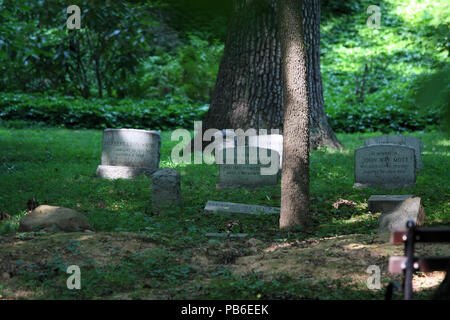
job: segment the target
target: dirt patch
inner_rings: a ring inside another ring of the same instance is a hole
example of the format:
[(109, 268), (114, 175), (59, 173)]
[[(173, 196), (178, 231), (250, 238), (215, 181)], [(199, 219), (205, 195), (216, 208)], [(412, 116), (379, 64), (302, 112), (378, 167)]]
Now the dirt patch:
[[(401, 276), (389, 274), (387, 270), (389, 257), (395, 255), (403, 255), (403, 246), (395, 246), (389, 243), (388, 236), (384, 235), (349, 235), (318, 239), (316, 240), (296, 242), (274, 243), (266, 247), (259, 254), (237, 258), (233, 266), (233, 272), (244, 275), (255, 272), (264, 274), (269, 277), (278, 273), (284, 273), (294, 275), (304, 274), (317, 279), (347, 279), (351, 282), (365, 283), (370, 275), (366, 271), (370, 265), (376, 265), (380, 267), (382, 279), (389, 279), (400, 280)], [(427, 274), (420, 273), (415, 276), (414, 283), (416, 290), (421, 290), (437, 286), (444, 278), (445, 272), (435, 272)], [(428, 256), (433, 255), (450, 255), (450, 245), (417, 244), (416, 255)]]
[(29, 292), (16, 285), (17, 276), (22, 271), (32, 270), (36, 266), (42, 266), (57, 261), (62, 261), (68, 265), (77, 265), (82, 267), (88, 264), (92, 266), (104, 266), (117, 264), (129, 255), (157, 247), (146, 237), (138, 234), (128, 233), (89, 232), (81, 233), (36, 233), (14, 234), (0, 237), (0, 283), (3, 287), (13, 289), (7, 292), (9, 297), (30, 298), (38, 292)]
[[(302, 275), (312, 281), (334, 279), (345, 280), (349, 283), (365, 283), (369, 275), (366, 271), (370, 265), (376, 265), (380, 267), (383, 286), (390, 280), (400, 281), (401, 275), (392, 275), (387, 272), (388, 258), (394, 255), (403, 255), (403, 247), (390, 244), (388, 235), (365, 235), (355, 234), (349, 235), (299, 241), (268, 243), (257, 239), (241, 240), (208, 241), (193, 250), (190, 262), (197, 270), (196, 280), (188, 286), (206, 284), (210, 279), (209, 272), (218, 266), (224, 266), (240, 276), (258, 273), (267, 281), (281, 274), (296, 276)], [(59, 233), (55, 234), (39, 233), (16, 234), (0, 237), (0, 284), (8, 298), (32, 298), (38, 293), (18, 286), (19, 272), (31, 265), (45, 264), (56, 258), (61, 259), (66, 264), (104, 266), (120, 264), (131, 255), (158, 247), (149, 238), (139, 234), (115, 232), (91, 232), (87, 233)], [(436, 287), (445, 278), (443, 271), (426, 274), (420, 273), (415, 275), (414, 282), (415, 291)], [(417, 244), (416, 251), (419, 256), (450, 255), (450, 245)], [(162, 299), (165, 293), (146, 289), (145, 284), (140, 291), (139, 298)], [(117, 291), (112, 297), (123, 299), (134, 299), (134, 293)], [(180, 292), (187, 289), (179, 287)]]

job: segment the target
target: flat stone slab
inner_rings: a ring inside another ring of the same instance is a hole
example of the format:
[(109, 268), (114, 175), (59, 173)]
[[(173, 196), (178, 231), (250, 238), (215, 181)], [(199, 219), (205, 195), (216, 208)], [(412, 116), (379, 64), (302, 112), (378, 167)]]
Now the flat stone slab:
[(378, 187), (388, 189), (395, 189), (407, 187), (414, 185), (416, 180), (415, 169), (415, 149), (406, 146), (389, 144), (390, 145), (371, 145), (366, 147), (362, 147), (355, 150), (355, 183), (354, 187)]
[(379, 219), (379, 223), (378, 232), (390, 231), (399, 230), (405, 230), (407, 221), (412, 220), (418, 226), (422, 226), (425, 220), (425, 211), (421, 203), (421, 197), (415, 197), (413, 198), (408, 198), (401, 202), (402, 203), (392, 210), (387, 211), (382, 213)]
[(413, 197), (413, 195), (371, 195), (368, 201), (368, 209), (373, 213), (381, 212), (380, 213), (391, 211), (402, 204), (404, 200), (408, 199)]
[(135, 177), (143, 173), (150, 174), (154, 172), (159, 166), (160, 156), (161, 138), (159, 133), (155, 131), (132, 129), (106, 129), (103, 133), (101, 164), (97, 170), (97, 175), (102, 178), (115, 179), (121, 178), (130, 179)]
[(229, 213), (252, 214), (258, 215), (263, 214), (273, 214), (280, 215), (280, 208), (273, 207), (269, 207), (257, 205), (242, 204), (225, 202), (212, 201), (208, 201), (204, 209), (206, 213), (207, 212), (218, 213)]
[(75, 232), (89, 230), (93, 230), (88, 220), (85, 215), (72, 209), (61, 207), (45, 205), (41, 205), (36, 208), (30, 213), (24, 216), (19, 223), (19, 232), (31, 232), (38, 228), (52, 231)]
[(421, 171), (422, 167), (421, 146), (421, 141), (417, 138), (409, 136), (397, 135), (381, 135), (383, 136), (378, 136), (370, 138), (365, 139), (365, 146), (375, 145), (382, 144), (393, 144), (409, 146), (415, 150), (416, 168)]
[(216, 157), (216, 163), (219, 163), (219, 182), (216, 187), (218, 189), (229, 189), (245, 187), (246, 188), (254, 188), (264, 186), (275, 186), (278, 184), (280, 163), (280, 157), (277, 151), (263, 148), (243, 146), (244, 147), (226, 148), (222, 149), (223, 160), (221, 165)]
[(248, 237), (248, 234), (242, 233), (208, 233), (207, 232), (206, 237), (217, 238), (243, 238)]

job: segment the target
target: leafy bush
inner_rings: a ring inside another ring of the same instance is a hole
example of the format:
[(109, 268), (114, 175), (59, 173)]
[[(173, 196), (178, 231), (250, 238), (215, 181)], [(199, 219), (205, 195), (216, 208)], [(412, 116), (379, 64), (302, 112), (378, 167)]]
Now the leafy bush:
[(157, 55), (151, 56), (144, 60), (139, 69), (136, 76), (130, 85), (130, 90), (132, 95), (137, 97), (155, 99), (159, 99), (165, 97), (182, 97), (189, 100), (204, 103), (208, 102), (215, 83), (220, 59), (223, 51), (224, 45), (216, 42), (212, 44), (193, 35), (189, 35), (189, 40), (186, 45), (178, 47), (175, 54), (171, 54), (163, 52), (157, 52)]
[(407, 110), (389, 105), (380, 107), (376, 106), (362, 106), (357, 109), (351, 106), (342, 106), (339, 108), (328, 110), (328, 117), (331, 125), (336, 132), (344, 132), (348, 133), (359, 132), (373, 132), (377, 131), (386, 133), (393, 132), (399, 132), (421, 130), (439, 123), (442, 116), (440, 110), (416, 111)]
[(28, 121), (36, 123), (42, 123), (48, 126), (53, 126), (71, 128), (86, 128), (101, 129), (109, 127), (114, 128), (149, 128), (157, 130), (179, 127), (184, 127), (188, 128), (193, 126), (193, 121), (201, 118), (207, 108), (198, 104), (185, 103), (172, 99), (161, 100), (127, 99), (120, 100), (110, 99), (85, 99), (66, 96), (51, 96), (39, 94), (24, 94), (0, 93), (0, 120), (7, 120), (13, 124), (22, 121)]

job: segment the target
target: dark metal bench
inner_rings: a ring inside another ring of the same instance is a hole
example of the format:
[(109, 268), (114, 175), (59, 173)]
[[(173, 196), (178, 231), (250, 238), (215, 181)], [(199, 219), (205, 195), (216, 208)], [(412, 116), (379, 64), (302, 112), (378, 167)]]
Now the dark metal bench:
[[(415, 257), (414, 254), (415, 243), (421, 242), (424, 243), (439, 243), (450, 242), (450, 228), (422, 227), (419, 228), (415, 226), (413, 221), (407, 221), (407, 230), (395, 231), (392, 233), (391, 242), (394, 244), (400, 244), (404, 243), (405, 247), (405, 256), (394, 256), (389, 258), (389, 272), (395, 274), (404, 273), (403, 285), (404, 299), (411, 300), (413, 295), (413, 274), (418, 271), (424, 272), (441, 271), (446, 271), (450, 269), (450, 257)], [(391, 299), (393, 283), (391, 283), (386, 294), (386, 299)]]

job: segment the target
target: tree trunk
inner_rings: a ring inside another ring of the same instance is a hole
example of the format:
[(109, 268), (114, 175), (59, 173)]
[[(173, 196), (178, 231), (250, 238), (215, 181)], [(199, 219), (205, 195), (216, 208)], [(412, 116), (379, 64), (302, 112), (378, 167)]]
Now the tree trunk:
[[(254, 0), (242, 1), (234, 0), (228, 28), (224, 54), (220, 65), (216, 84), (212, 96), (210, 108), (207, 114), (204, 129), (212, 128), (221, 129), (253, 128), (258, 129), (279, 129), (281, 133), (283, 129), (283, 105), (282, 88), (280, 43), (277, 27), (277, 0)], [(333, 148), (342, 148), (328, 122), (324, 109), (320, 68), (320, 0), (305, 0), (303, 9), (304, 15), (303, 24), (307, 42), (307, 65), (308, 75), (311, 123), (311, 148), (327, 145)]]
[(443, 281), (438, 288), (435, 293), (433, 297), (433, 300), (450, 300), (450, 269), (448, 269), (446, 273), (446, 275)]
[(283, 163), (281, 185), (281, 197), (280, 228), (289, 230), (298, 225), (308, 228), (309, 222), (309, 112), (307, 61), (307, 55), (302, 28), (302, 0), (278, 0), (279, 10), (279, 29), (281, 49), (281, 59), (283, 86), (282, 90), (284, 106), (284, 121), (283, 130), (284, 134), (283, 145)]
[(308, 95), (310, 110), (310, 145), (311, 149), (315, 149), (321, 146), (327, 146), (336, 149), (342, 149), (342, 145), (334, 134), (333, 130), (329, 124), (325, 111), (324, 106), (322, 79), (320, 65), (320, 0), (302, 0), (303, 28), (303, 34), (307, 52), (306, 57), (306, 61), (308, 77)]
[(224, 53), (220, 65), (216, 84), (212, 94), (211, 105), (206, 117), (206, 128), (227, 129), (234, 129), (241, 128), (245, 130), (249, 128), (261, 129), (282, 128), (282, 102), (280, 80), (280, 57), (279, 42), (277, 38), (276, 23), (275, 0), (233, 0), (232, 11), (228, 27)]

